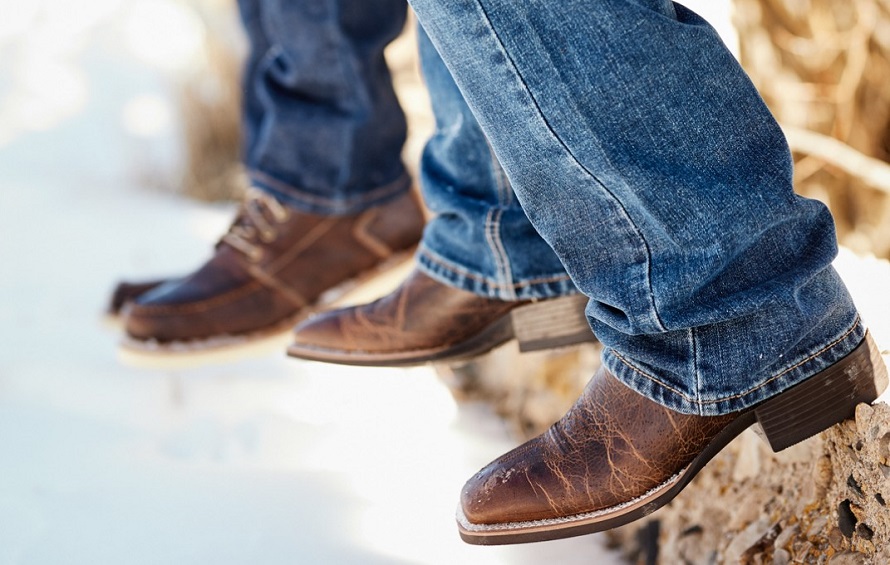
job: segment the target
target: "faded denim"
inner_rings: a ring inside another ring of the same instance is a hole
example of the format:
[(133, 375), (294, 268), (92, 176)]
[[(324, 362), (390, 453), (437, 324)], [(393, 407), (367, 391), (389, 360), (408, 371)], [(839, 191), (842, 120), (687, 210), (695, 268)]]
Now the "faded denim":
[(782, 133), (743, 71), (707, 23), (684, 7), (664, 0), (409, 0), (451, 72), (489, 140), (531, 222), (558, 254), (578, 288), (591, 298), (587, 312), (595, 333), (605, 345), (604, 363), (623, 383), (660, 404), (687, 414), (716, 415), (747, 408), (811, 376), (855, 349), (865, 332), (847, 290), (830, 264), (837, 251), (833, 222), (825, 206), (792, 193), (792, 161)]
[(421, 270), (443, 282), (481, 295), (508, 300), (543, 298), (578, 293), (556, 254), (533, 228), (513, 192), (506, 175), (492, 152), (482, 131), (444, 64), (422, 29), (417, 29), (422, 68), (436, 118), (436, 131), (426, 145), (421, 162), (421, 177), (425, 203), (435, 215), (427, 225), (417, 257)]
[[(239, 5), (251, 47), (244, 78), (244, 160), (253, 184), (302, 211), (327, 215), (354, 214), (409, 190), (411, 183), (400, 157), (406, 134), (405, 118), (393, 90), (382, 50), (403, 28), (408, 10), (404, 0), (239, 0)], [(508, 300), (553, 297), (577, 292), (555, 253), (536, 232), (518, 203), (479, 126), (434, 48), (420, 31), (422, 65), (435, 110), (438, 128), (426, 147), (421, 164), (421, 183), (426, 204), (434, 214), (427, 227), (417, 256), (418, 268), (437, 280), (477, 294)]]

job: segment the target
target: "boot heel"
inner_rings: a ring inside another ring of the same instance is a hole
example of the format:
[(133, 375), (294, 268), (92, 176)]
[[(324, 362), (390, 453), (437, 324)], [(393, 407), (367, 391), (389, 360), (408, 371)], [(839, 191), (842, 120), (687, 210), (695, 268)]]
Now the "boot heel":
[(588, 298), (583, 295), (574, 295), (533, 303), (517, 308), (511, 312), (511, 319), (514, 335), (518, 342), (520, 351), (524, 352), (540, 350), (587, 342), (595, 341), (584, 311)]
[(862, 342), (854, 351), (837, 363), (790, 389), (765, 402), (755, 409), (755, 415), (762, 429), (760, 434), (776, 453), (804, 440), (854, 415), (856, 405), (863, 402), (869, 403), (875, 400), (886, 387), (888, 382), (887, 370), (879, 351), (870, 334), (866, 333)]

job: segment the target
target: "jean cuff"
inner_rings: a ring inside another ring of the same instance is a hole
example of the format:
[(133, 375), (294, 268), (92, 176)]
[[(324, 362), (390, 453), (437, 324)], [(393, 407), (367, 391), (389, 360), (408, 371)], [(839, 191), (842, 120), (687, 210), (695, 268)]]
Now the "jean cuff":
[(565, 272), (550, 274), (537, 274), (525, 277), (514, 276), (514, 282), (509, 286), (499, 282), (495, 279), (447, 260), (436, 254), (422, 244), (416, 255), (418, 267), (420, 271), (441, 283), (483, 296), (508, 301), (551, 298), (579, 294), (579, 292), (570, 278)]
[(252, 169), (247, 172), (252, 185), (271, 195), (284, 204), (306, 213), (328, 216), (342, 216), (358, 214), (372, 207), (399, 196), (411, 189), (412, 179), (405, 171), (394, 180), (385, 184), (367, 189), (352, 195), (338, 195), (333, 190), (334, 196), (320, 196), (280, 180), (259, 170)]
[(641, 368), (640, 364), (610, 348), (605, 349), (602, 357), (604, 366), (619, 380), (634, 391), (663, 406), (681, 413), (708, 416), (722, 415), (750, 408), (798, 384), (842, 359), (858, 347), (864, 338), (866, 329), (857, 314), (852, 325), (844, 328), (836, 338), (816, 349), (789, 357), (790, 361), (786, 362), (781, 369), (765, 377), (749, 389), (717, 398), (693, 398), (666, 384), (665, 380)]

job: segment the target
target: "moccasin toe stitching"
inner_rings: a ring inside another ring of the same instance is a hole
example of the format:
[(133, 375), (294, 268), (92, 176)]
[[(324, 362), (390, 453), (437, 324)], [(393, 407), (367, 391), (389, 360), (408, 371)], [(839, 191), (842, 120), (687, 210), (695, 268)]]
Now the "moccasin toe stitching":
[[(420, 239), (424, 219), (413, 195), (407, 193), (368, 211), (350, 216), (320, 216), (287, 208), (270, 195), (251, 190), (232, 226), (216, 247), (213, 257), (192, 274), (171, 285), (163, 285), (136, 299), (126, 314), (125, 327), (130, 340), (163, 344), (175, 342), (197, 347), (233, 338), (249, 340), (285, 330), (313, 308), (337, 295), (339, 288), (384, 267), (393, 256), (405, 254)], [(370, 250), (354, 237), (355, 228), (369, 213), (396, 221), (382, 224), (386, 230), (371, 230), (367, 236), (379, 238), (382, 244)], [(251, 261), (260, 253), (262, 261)], [(385, 257), (377, 252), (386, 249)]]

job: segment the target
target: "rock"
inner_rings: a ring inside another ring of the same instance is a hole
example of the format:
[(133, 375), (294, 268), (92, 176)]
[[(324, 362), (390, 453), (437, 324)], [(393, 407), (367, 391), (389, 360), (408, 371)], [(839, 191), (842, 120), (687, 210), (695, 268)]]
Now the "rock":
[[(890, 563), (890, 509), (887, 505), (890, 485), (884, 470), (890, 460), (890, 406), (879, 404), (857, 408), (855, 421), (847, 421), (800, 445), (798, 452), (789, 462), (782, 453), (775, 454), (763, 443), (741, 435), (717, 456), (673, 502), (655, 514), (660, 522), (659, 560), (665, 563), (787, 563)], [(634, 543), (632, 531), (641, 526), (632, 523), (609, 535), (621, 545)], [(741, 460), (756, 457), (756, 463)]]
[(839, 551), (846, 547), (845, 539), (839, 527), (835, 527), (830, 530), (828, 537), (829, 543), (832, 548)]
[(756, 554), (761, 553), (760, 548), (764, 544), (772, 542), (775, 538), (778, 530), (776, 525), (771, 525), (763, 520), (759, 520), (750, 524), (741, 532), (734, 537), (723, 553), (725, 559), (731, 562), (742, 562), (747, 561)]
[(781, 549), (777, 549), (774, 553), (772, 563), (774, 565), (788, 565), (791, 560), (791, 554), (787, 550)]
[(811, 554), (813, 548), (813, 544), (809, 542), (805, 542), (795, 545), (795, 551), (792, 558), (797, 562), (802, 563), (813, 563), (814, 559), (812, 559)]
[(823, 532), (828, 521), (828, 516), (821, 516), (812, 521), (807, 531), (807, 537), (811, 538), (819, 535)]
[(814, 465), (812, 476), (814, 490), (809, 498), (816, 500), (824, 498), (831, 484), (833, 476), (833, 470), (831, 460), (826, 456), (821, 456)]
[(831, 557), (828, 562), (829, 565), (861, 565), (869, 562), (864, 555), (852, 553), (840, 553)]
[(774, 542), (774, 547), (786, 550), (789, 545), (790, 540), (794, 538), (799, 532), (799, 527), (796, 525), (792, 525), (784, 528), (777, 536)]
[(760, 451), (757, 442), (763, 441), (752, 433), (745, 433), (740, 441), (739, 453), (733, 471), (732, 477), (734, 482), (740, 482), (754, 478), (760, 473)]

